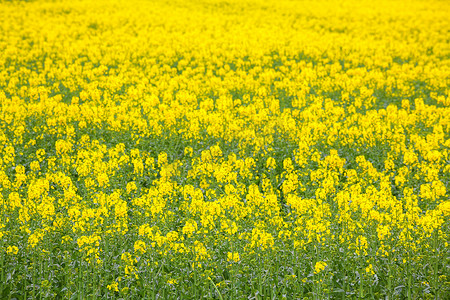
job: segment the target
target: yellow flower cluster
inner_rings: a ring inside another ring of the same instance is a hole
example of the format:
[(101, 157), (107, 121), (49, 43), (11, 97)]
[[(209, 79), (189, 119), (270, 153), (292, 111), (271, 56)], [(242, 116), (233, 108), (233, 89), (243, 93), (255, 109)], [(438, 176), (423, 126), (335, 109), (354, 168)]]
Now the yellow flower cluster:
[(77, 244), (80, 252), (83, 252), (85, 256), (86, 261), (94, 261), (101, 264), (101, 260), (99, 258), (99, 252), (100, 252), (99, 248), (101, 237), (97, 235), (93, 234), (95, 235), (86, 236), (82, 236), (77, 239)]
[(229, 262), (236, 263), (240, 261), (240, 257), (238, 252), (228, 252), (227, 255), (227, 261)]
[(327, 264), (327, 263), (323, 261), (319, 261), (315, 263), (314, 268), (314, 273), (317, 274), (321, 272), (326, 268)]

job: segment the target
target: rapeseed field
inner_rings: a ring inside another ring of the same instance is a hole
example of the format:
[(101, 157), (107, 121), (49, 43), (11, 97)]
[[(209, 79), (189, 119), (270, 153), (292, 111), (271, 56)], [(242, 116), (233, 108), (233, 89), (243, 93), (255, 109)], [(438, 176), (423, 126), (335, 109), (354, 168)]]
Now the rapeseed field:
[(372, 1), (212, 0), (111, 0), (0, 1), (0, 299), (450, 299), (450, 84), (450, 2), (437, 0)]

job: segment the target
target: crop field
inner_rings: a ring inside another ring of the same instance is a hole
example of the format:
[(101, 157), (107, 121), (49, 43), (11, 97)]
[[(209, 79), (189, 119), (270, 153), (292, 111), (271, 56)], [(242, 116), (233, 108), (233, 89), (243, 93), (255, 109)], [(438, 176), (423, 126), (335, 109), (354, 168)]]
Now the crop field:
[(95, 0), (40, 0), (34, 1), (0, 1), (0, 299), (450, 299), (450, 1), (439, 0), (389, 1), (329, 0), (305, 1), (283, 0)]

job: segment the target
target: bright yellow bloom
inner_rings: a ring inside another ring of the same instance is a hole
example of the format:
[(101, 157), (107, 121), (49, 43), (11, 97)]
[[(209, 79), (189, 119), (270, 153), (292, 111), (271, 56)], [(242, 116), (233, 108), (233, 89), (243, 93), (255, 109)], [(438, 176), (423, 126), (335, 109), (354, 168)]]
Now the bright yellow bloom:
[(9, 254), (17, 255), (18, 251), (19, 250), (17, 246), (8, 246), (6, 252)]
[(127, 183), (126, 188), (127, 192), (130, 193), (136, 191), (137, 189), (136, 183), (134, 181), (130, 181), (132, 182)]
[(230, 262), (236, 262), (236, 263), (240, 261), (240, 257), (238, 252), (228, 252), (227, 255), (227, 261)]
[(190, 236), (196, 231), (197, 231), (198, 227), (197, 222), (193, 220), (188, 220), (185, 225), (182, 229), (182, 233), (187, 235)]
[(137, 240), (134, 244), (134, 251), (139, 255), (141, 255), (146, 252), (146, 246), (145, 242), (141, 241), (142, 240)]
[(318, 261), (314, 266), (314, 274), (318, 274), (324, 270), (326, 268), (327, 264), (326, 262), (322, 261)]
[(109, 285), (107, 285), (108, 290), (115, 291), (115, 292), (119, 292), (118, 285), (118, 283), (116, 282), (114, 282)]

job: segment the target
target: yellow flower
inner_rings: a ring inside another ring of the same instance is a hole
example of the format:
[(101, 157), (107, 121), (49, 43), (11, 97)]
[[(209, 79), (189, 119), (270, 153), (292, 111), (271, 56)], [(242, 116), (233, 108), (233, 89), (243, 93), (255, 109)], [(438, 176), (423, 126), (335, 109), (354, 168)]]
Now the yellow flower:
[(367, 274), (374, 275), (375, 273), (373, 269), (373, 268), (372, 264), (369, 264), (365, 269), (365, 270)]
[(70, 242), (72, 239), (70, 236), (66, 235), (62, 237), (62, 241), (61, 242), (62, 244)]
[(17, 255), (18, 251), (18, 247), (16, 246), (8, 246), (7, 249), (7, 253), (10, 254)]
[(45, 157), (46, 153), (45, 149), (39, 149), (36, 151), (36, 155), (39, 162), (42, 162), (44, 159), (44, 155)]
[(118, 285), (118, 283), (116, 282), (114, 282), (109, 285), (107, 285), (108, 290), (113, 290), (111, 291), (119, 292)]
[(146, 252), (146, 246), (145, 242), (141, 241), (142, 240), (137, 240), (134, 244), (134, 250), (137, 254), (141, 255)]
[(40, 166), (39, 161), (34, 161), (30, 163), (30, 166), (31, 170), (35, 172), (40, 170)]
[(30, 235), (28, 239), (28, 243), (31, 248), (35, 248), (40, 241), (42, 241), (42, 240), (44, 236), (44, 232), (43, 234), (42, 230), (39, 229), (34, 232), (34, 233)]
[(189, 147), (185, 147), (184, 151), (184, 155), (188, 157), (192, 157), (193, 153), (193, 148), (188, 146)]
[(131, 265), (135, 265), (133, 264), (137, 262), (137, 260), (128, 252), (124, 252), (121, 256), (121, 260), (125, 262), (126, 264)]
[(160, 165), (160, 167), (166, 164), (167, 164), (168, 160), (168, 155), (166, 154), (168, 153), (162, 152), (158, 155), (158, 159), (157, 162), (159, 167)]
[(238, 252), (228, 252), (227, 255), (227, 261), (230, 262), (238, 262), (240, 261), (240, 257)]
[(317, 274), (321, 272), (326, 268), (327, 265), (328, 264), (322, 261), (318, 261), (318, 263), (317, 261), (314, 267), (314, 274)]
[(190, 236), (197, 230), (198, 226), (196, 221), (192, 220), (188, 220), (185, 225), (182, 229), (182, 233), (188, 235), (186, 236)]
[(64, 140), (57, 140), (55, 144), (55, 146), (57, 154), (62, 155), (68, 152), (72, 149), (73, 145), (70, 141)]
[[(105, 172), (102, 172), (97, 175), (97, 180), (98, 184), (100, 187), (104, 187), (108, 185), (109, 181), (109, 177), (108, 176)], [(127, 186), (128, 188), (128, 185)]]
[(193, 250), (195, 256), (195, 260), (198, 261), (204, 260), (210, 258), (210, 255), (209, 255), (207, 250), (203, 243), (195, 240)]
[(132, 182), (127, 183), (126, 188), (127, 192), (130, 193), (136, 191), (137, 191), (137, 187), (134, 181), (130, 181)]
[(8, 200), (9, 204), (11, 208), (11, 209), (15, 209), (17, 207), (21, 207), (22, 205), (21, 197), (20, 197), (19, 193), (15, 192), (11, 192), (8, 198)]
[(265, 229), (254, 228), (252, 231), (250, 248), (260, 248), (263, 250), (273, 247), (274, 243), (274, 239), (272, 235), (264, 230)]
[(272, 157), (268, 157), (266, 163), (266, 168), (270, 170), (274, 170), (276, 167), (276, 160)]

